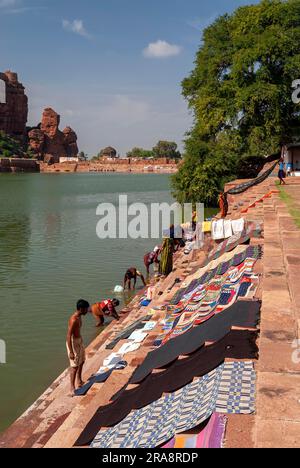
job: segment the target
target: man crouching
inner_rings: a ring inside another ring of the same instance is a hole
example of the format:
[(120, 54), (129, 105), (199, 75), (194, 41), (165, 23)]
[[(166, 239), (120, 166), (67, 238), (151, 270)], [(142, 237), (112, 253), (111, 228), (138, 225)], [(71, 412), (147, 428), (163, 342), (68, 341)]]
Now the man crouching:
[(90, 306), (88, 302), (84, 300), (79, 300), (77, 304), (77, 308), (76, 312), (72, 315), (69, 321), (68, 327), (67, 340), (67, 348), (70, 365), (71, 394), (72, 397), (75, 396), (75, 389), (76, 377), (77, 379), (79, 388), (85, 384), (82, 380), (82, 371), (85, 360), (85, 350), (81, 334), (82, 322), (82, 316), (85, 316), (89, 312)]

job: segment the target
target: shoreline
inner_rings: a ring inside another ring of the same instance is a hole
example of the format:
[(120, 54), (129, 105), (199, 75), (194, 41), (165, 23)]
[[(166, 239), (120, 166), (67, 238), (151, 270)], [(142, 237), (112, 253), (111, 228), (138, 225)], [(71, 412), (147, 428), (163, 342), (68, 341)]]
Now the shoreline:
[[(262, 301), (260, 336), (258, 340), (260, 352), (259, 360), (254, 362), (257, 375), (256, 392), (256, 413), (251, 415), (229, 415), (225, 441), (225, 448), (297, 447), (300, 418), (296, 392), (300, 382), (300, 365), (292, 362), (291, 357), (293, 340), (299, 338), (300, 320), (300, 298), (298, 292), (298, 264), (300, 264), (300, 232), (293, 220), (275, 185), (275, 178), (270, 178), (262, 184), (242, 194), (229, 199), (229, 210), (227, 219), (238, 219), (243, 211), (245, 219), (263, 222), (264, 238), (251, 238), (251, 245), (264, 245), (264, 258), (259, 261), (255, 273), (262, 275), (260, 284), (256, 297)], [(6, 431), (0, 435), (0, 447), (71, 448), (99, 406), (103, 406), (111, 402), (111, 397), (125, 385), (132, 374), (148, 353), (153, 339), (157, 335), (157, 331), (152, 331), (139, 351), (126, 356), (129, 365), (125, 370), (114, 372), (105, 384), (94, 384), (86, 396), (72, 399), (66, 397), (69, 381), (66, 369), (35, 403)], [(209, 251), (192, 251), (188, 256), (181, 252), (176, 255), (173, 272), (166, 278), (157, 283), (153, 302), (148, 308), (139, 308), (138, 303), (143, 291), (139, 291), (125, 308), (131, 311), (123, 317), (121, 321), (110, 324), (87, 348), (87, 359), (84, 376), (85, 380), (98, 369), (99, 365), (108, 354), (104, 344), (125, 326), (144, 316), (154, 307), (170, 300), (180, 286), (173, 284), (175, 279), (180, 277), (181, 281), (188, 282), (188, 278), (201, 268)], [(300, 181), (290, 181), (290, 189), (300, 204)], [(275, 192), (270, 197), (256, 201), (271, 190)], [(158, 311), (153, 314), (153, 321), (162, 317)], [(280, 290), (280, 302), (276, 295)]]

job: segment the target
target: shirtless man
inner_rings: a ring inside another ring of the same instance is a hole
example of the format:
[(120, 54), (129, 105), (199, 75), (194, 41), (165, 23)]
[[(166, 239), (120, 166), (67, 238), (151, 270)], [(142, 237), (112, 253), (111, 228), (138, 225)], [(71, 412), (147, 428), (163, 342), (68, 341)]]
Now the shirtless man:
[(137, 279), (138, 276), (142, 281), (145, 287), (147, 285), (145, 280), (144, 277), (141, 272), (140, 272), (134, 267), (132, 267), (128, 269), (124, 277), (124, 283), (123, 287), (125, 292), (127, 285), (128, 287), (128, 289), (131, 290), (131, 280), (134, 280), (134, 288), (135, 290)]
[(119, 321), (121, 319), (120, 318), (116, 310), (116, 306), (117, 308), (120, 304), (120, 301), (116, 299), (111, 300), (109, 299), (95, 304), (91, 306), (91, 311), (97, 321), (96, 327), (100, 327), (104, 325), (105, 316), (110, 317), (112, 317)]
[(82, 336), (81, 338), (82, 317), (86, 315), (89, 312), (90, 306), (88, 302), (84, 300), (79, 300), (77, 304), (77, 310), (71, 317), (68, 324), (67, 343), (66, 342), (70, 366), (71, 393), (71, 397), (75, 395), (75, 389), (76, 377), (78, 382), (79, 388), (85, 384), (82, 380), (82, 371), (85, 360), (85, 351)]

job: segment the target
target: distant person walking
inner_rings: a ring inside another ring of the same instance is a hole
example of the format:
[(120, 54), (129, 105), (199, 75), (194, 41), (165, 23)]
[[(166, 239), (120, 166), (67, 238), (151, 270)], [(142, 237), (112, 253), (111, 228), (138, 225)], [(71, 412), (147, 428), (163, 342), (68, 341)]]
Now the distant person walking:
[(284, 158), (281, 158), (279, 162), (279, 169), (278, 176), (280, 183), (280, 185), (286, 185), (286, 183), (284, 179), (286, 177), (285, 168)]
[(67, 340), (66, 347), (67, 345), (68, 356), (70, 363), (71, 397), (75, 396), (75, 390), (76, 378), (78, 383), (79, 388), (84, 385), (82, 378), (82, 372), (83, 366), (85, 362), (85, 350), (81, 334), (82, 322), (82, 317), (86, 315), (89, 312), (90, 306), (88, 302), (84, 300), (79, 300), (77, 304), (77, 310), (71, 317), (68, 325)]

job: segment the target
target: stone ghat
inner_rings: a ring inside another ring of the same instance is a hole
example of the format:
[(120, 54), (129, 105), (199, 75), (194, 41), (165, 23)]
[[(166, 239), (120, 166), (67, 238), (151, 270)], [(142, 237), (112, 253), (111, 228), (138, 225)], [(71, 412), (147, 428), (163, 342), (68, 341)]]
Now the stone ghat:
[(72, 162), (49, 165), (42, 163), (40, 163), (41, 172), (51, 173), (70, 172), (72, 173), (77, 172), (81, 173), (96, 172), (106, 172), (110, 173), (114, 172), (119, 173), (159, 173), (172, 174), (177, 172), (178, 167), (176, 163), (163, 159), (164, 160), (144, 161), (133, 161), (129, 159), (118, 160), (104, 160), (100, 162), (78, 162), (80, 163)]
[[(256, 273), (261, 273), (263, 279), (256, 296), (262, 300), (261, 332), (259, 341), (260, 355), (259, 360), (255, 365), (257, 377), (256, 413), (252, 415), (229, 415), (226, 433), (225, 448), (295, 447), (299, 446), (300, 414), (299, 396), (300, 382), (300, 368), (299, 359), (292, 360), (293, 354), (298, 357), (293, 346), (299, 338), (300, 318), (299, 272), (300, 258), (300, 231), (295, 224), (285, 204), (280, 197), (273, 177), (265, 182), (230, 200), (228, 218), (243, 216), (247, 219), (263, 221), (264, 227), (264, 239), (251, 239), (252, 244), (264, 244), (264, 255), (257, 265)], [(154, 330), (138, 352), (126, 355), (128, 366), (124, 371), (115, 371), (104, 384), (95, 384), (85, 397), (68, 398), (69, 380), (66, 371), (56, 380), (25, 414), (8, 429), (0, 438), (0, 447), (71, 448), (99, 406), (107, 404), (115, 393), (120, 390), (146, 355), (158, 330)], [(174, 285), (177, 277), (186, 282), (201, 267), (211, 246), (209, 241), (203, 250), (193, 251), (187, 256), (181, 253), (176, 254), (173, 271), (169, 277), (156, 284), (155, 298), (150, 308), (170, 299), (181, 285)], [(147, 309), (139, 309), (139, 296), (124, 311), (121, 322), (109, 325), (88, 348), (84, 378), (88, 379), (110, 353), (105, 346), (115, 334), (128, 325), (147, 314)], [(286, 190), (293, 197), (296, 206), (300, 207), (300, 180), (289, 180)], [(271, 191), (271, 196), (257, 203), (252, 203)]]
[(9, 173), (20, 172), (39, 172), (40, 170), (39, 164), (34, 160), (30, 160), (18, 158), (0, 158), (0, 173), (3, 172)]

